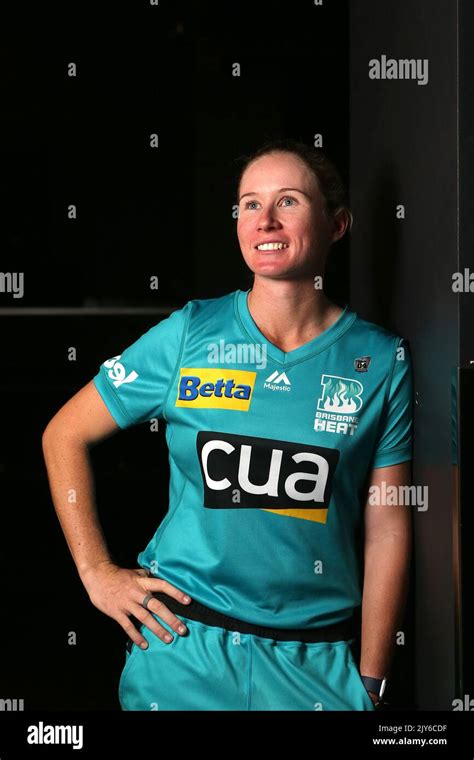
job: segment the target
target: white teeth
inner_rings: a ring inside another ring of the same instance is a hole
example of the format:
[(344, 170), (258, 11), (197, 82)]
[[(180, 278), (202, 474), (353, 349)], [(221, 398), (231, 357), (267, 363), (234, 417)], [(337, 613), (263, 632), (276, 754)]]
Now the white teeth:
[(257, 246), (258, 251), (259, 250), (277, 250), (288, 247), (288, 244), (284, 243), (265, 243), (267, 244), (262, 244)]

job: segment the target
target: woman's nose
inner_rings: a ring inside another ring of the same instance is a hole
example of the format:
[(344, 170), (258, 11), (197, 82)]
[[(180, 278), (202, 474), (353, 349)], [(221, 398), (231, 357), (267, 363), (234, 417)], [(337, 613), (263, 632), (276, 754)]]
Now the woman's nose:
[(258, 221), (259, 227), (260, 228), (271, 226), (275, 226), (279, 224), (277, 216), (271, 209), (266, 211), (262, 211)]

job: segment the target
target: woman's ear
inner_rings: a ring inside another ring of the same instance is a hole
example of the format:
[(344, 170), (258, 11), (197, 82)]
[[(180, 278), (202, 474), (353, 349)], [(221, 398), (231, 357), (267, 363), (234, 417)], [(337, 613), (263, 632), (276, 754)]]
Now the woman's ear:
[(340, 208), (335, 210), (332, 215), (332, 241), (333, 243), (341, 239), (346, 232), (348, 228), (351, 229), (353, 219), (351, 211), (345, 207)]

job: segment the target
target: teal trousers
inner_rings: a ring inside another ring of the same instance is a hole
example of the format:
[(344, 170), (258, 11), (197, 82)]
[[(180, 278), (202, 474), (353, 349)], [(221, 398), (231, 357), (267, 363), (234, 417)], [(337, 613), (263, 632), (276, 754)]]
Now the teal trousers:
[[(183, 637), (171, 630), (174, 640), (166, 644), (142, 624), (139, 629), (150, 645), (144, 650), (134, 644), (125, 653), (125, 662), (119, 681), (119, 702), (122, 710), (153, 711), (229, 710), (234, 711), (283, 710), (327, 711), (332, 710), (375, 710), (374, 705), (363, 684), (350, 646), (353, 640), (346, 641), (305, 643), (298, 641), (283, 641), (229, 630), (190, 619), (180, 614), (179, 618), (185, 622), (189, 632)], [(161, 620), (154, 614), (155, 619), (163, 625)]]

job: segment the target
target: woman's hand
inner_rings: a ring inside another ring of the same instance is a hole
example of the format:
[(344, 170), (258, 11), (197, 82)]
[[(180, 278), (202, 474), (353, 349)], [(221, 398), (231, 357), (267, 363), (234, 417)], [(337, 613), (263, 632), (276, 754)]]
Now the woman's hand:
[(146, 649), (148, 645), (147, 641), (135, 627), (128, 616), (132, 614), (167, 644), (174, 639), (170, 632), (158, 623), (151, 613), (153, 612), (165, 621), (173, 630), (182, 635), (186, 633), (187, 629), (183, 622), (178, 618), (161, 602), (155, 598), (148, 602), (147, 609), (141, 605), (146, 594), (161, 591), (186, 604), (192, 601), (184, 593), (163, 579), (150, 576), (144, 568), (134, 569), (122, 568), (112, 562), (103, 562), (83, 572), (81, 578), (91, 601), (97, 608), (118, 622), (135, 644)]

